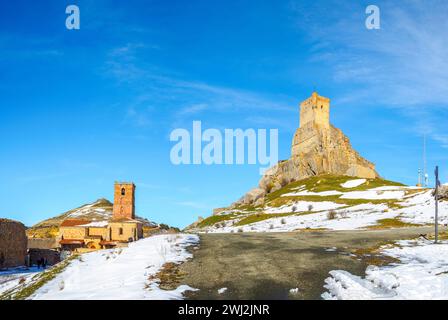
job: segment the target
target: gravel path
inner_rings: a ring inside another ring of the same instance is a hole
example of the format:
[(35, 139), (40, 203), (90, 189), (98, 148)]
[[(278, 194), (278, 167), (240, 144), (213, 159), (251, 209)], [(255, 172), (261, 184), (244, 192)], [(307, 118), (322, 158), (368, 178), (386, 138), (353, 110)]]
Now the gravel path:
[[(181, 270), (187, 274), (182, 282), (200, 290), (186, 295), (190, 299), (320, 299), (320, 295), (324, 290), (323, 286), (330, 270), (342, 269), (358, 275), (363, 275), (368, 263), (367, 261), (354, 259), (349, 253), (355, 249), (375, 247), (384, 242), (417, 237), (421, 234), (428, 234), (434, 230), (430, 227), (420, 227), (383, 230), (355, 231), (317, 231), (286, 233), (246, 233), (224, 234), (202, 234), (200, 246), (194, 253), (194, 258), (181, 266)], [(291, 293), (290, 289), (298, 288), (298, 293)]]

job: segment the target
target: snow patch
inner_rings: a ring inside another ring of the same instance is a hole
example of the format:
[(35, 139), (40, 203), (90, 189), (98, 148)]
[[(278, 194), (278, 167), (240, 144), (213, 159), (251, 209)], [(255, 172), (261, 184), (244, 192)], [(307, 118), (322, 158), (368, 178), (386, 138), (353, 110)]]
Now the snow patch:
[(226, 292), (226, 291), (229, 289), (225, 287), (223, 288), (218, 289), (218, 294), (222, 294)]
[(366, 179), (354, 179), (356, 180), (352, 180), (346, 181), (347, 182), (341, 184), (341, 187), (346, 188), (353, 188), (358, 186), (366, 182)]
[(345, 193), (339, 198), (344, 199), (361, 199), (376, 200), (381, 199), (385, 200), (390, 199), (401, 199), (405, 196), (405, 191), (383, 191), (368, 190), (364, 191), (354, 191)]
[(423, 299), (427, 300), (438, 299), (448, 299), (448, 241), (437, 244), (427, 241), (421, 240), (417, 241), (399, 241), (397, 246), (390, 248), (385, 248), (381, 251), (386, 255), (399, 259), (401, 263), (383, 267), (369, 266), (366, 270), (365, 279), (342, 270), (334, 270), (330, 272), (330, 277), (325, 280), (327, 292), (322, 294), (323, 299), (355, 299), (359, 300), (376, 299)]
[(265, 213), (272, 214), (284, 213), (297, 212), (304, 212), (308, 211), (313, 212), (327, 210), (331, 210), (347, 206), (343, 204), (338, 204), (333, 202), (327, 201), (316, 202), (306, 201), (298, 201), (293, 204), (289, 205), (284, 205), (280, 207), (269, 207), (264, 210)]
[(299, 293), (299, 288), (292, 288), (294, 289), (290, 289), (289, 292), (290, 294), (295, 295)]

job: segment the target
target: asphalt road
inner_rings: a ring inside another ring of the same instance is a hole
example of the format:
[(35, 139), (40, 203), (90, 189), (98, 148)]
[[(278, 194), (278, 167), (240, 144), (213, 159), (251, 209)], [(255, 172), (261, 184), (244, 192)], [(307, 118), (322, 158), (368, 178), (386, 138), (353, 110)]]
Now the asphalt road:
[[(323, 287), (324, 281), (328, 276), (329, 271), (337, 269), (346, 270), (354, 274), (363, 275), (367, 266), (371, 262), (349, 254), (354, 250), (375, 247), (385, 242), (403, 239), (408, 239), (432, 232), (432, 228), (426, 227), (383, 230), (355, 231), (321, 231), (286, 233), (244, 233), (222, 234), (202, 234), (199, 248), (193, 250), (194, 258), (184, 264), (180, 267), (185, 276), (182, 282), (200, 290), (186, 294), (188, 299), (320, 299), (320, 295), (325, 291)], [(288, 291), (294, 288), (299, 288), (298, 294), (292, 294)], [(228, 288), (222, 295), (217, 292), (220, 288)], [(326, 251), (333, 247), (337, 247), (336, 251)]]

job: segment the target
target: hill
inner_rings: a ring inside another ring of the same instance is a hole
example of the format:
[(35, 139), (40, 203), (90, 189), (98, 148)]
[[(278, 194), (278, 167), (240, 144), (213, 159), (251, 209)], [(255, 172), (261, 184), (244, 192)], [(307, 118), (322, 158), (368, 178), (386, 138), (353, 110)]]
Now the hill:
[[(90, 204), (87, 204), (63, 213), (55, 217), (47, 219), (38, 223), (30, 228), (27, 229), (27, 233), (28, 237), (39, 238), (52, 238), (57, 236), (60, 224), (67, 219), (82, 219), (94, 221), (108, 221), (112, 219), (113, 205), (108, 199), (100, 199)], [(149, 230), (159, 227), (163, 229), (171, 229), (167, 226), (162, 224), (159, 225), (144, 218), (138, 217), (135, 218), (143, 223), (144, 231), (149, 232)]]
[[(252, 205), (238, 204), (217, 212), (213, 215), (186, 228), (191, 231), (202, 232), (261, 232), (292, 231), (316, 229), (347, 230), (366, 228), (380, 228), (403, 227), (433, 223), (434, 215), (434, 199), (432, 189), (405, 186), (399, 183), (378, 178), (370, 178), (356, 179), (352, 177), (326, 174), (312, 177), (293, 182), (265, 196), (261, 204)], [(448, 202), (442, 201), (439, 207), (439, 223), (448, 223)]]

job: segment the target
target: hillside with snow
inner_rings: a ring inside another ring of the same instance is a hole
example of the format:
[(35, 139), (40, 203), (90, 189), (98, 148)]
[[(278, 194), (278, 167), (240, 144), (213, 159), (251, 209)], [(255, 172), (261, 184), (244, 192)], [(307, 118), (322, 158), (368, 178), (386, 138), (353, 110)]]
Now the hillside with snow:
[[(432, 189), (407, 186), (394, 182), (381, 179), (357, 179), (345, 176), (322, 175), (291, 183), (284, 187), (266, 196), (264, 204), (259, 206), (240, 205), (219, 212), (189, 227), (189, 231), (213, 233), (240, 232), (285, 232), (309, 229), (347, 230), (373, 228), (388, 228), (430, 224), (434, 222), (434, 206), (435, 202)], [(439, 223), (444, 224), (448, 223), (448, 203), (445, 199), (439, 203)]]
[(129, 244), (129, 247), (97, 251), (80, 255), (76, 255), (43, 272), (36, 272), (36, 270), (28, 270), (23, 273), (11, 271), (0, 278), (0, 296), (0, 300), (10, 299), (17, 300), (21, 299), (50, 300), (75, 300), (98, 299), (119, 300), (168, 299), (181, 299), (185, 291), (194, 289), (180, 283), (180, 284), (171, 290), (165, 290), (160, 287), (159, 274), (168, 263), (174, 266), (192, 257), (187, 248), (198, 243), (199, 237), (195, 235), (181, 234), (173, 234), (169, 235), (159, 235), (137, 241)]

